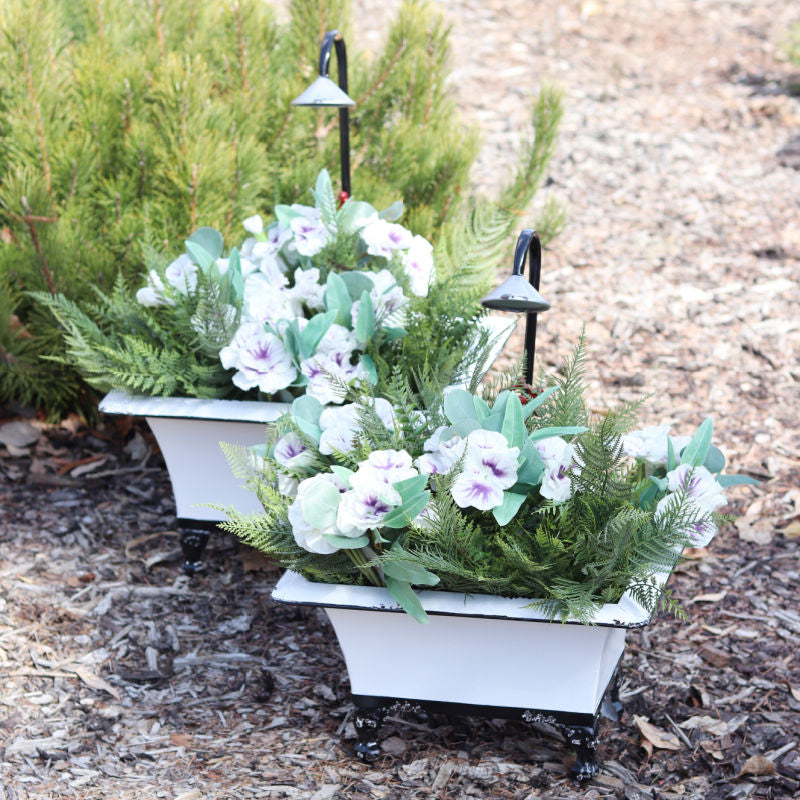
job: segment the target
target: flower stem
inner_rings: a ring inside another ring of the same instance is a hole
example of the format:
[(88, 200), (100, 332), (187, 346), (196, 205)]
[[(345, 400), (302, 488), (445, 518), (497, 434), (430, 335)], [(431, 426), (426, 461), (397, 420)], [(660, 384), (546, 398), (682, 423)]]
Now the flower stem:
[(383, 588), (384, 584), (373, 567), (369, 566), (366, 558), (361, 549), (349, 549), (345, 551), (357, 568), (362, 572), (372, 585)]

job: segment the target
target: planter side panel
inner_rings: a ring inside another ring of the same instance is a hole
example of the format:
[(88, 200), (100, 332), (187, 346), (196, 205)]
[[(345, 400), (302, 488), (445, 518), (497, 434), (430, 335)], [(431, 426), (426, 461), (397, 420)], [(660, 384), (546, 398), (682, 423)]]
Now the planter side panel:
[(201, 505), (205, 503), (232, 505), (242, 513), (259, 512), (263, 510), (254, 493), (243, 487), (241, 480), (234, 475), (220, 446), (221, 442), (237, 445), (251, 446), (261, 444), (265, 441), (266, 424), (262, 422), (230, 422), (217, 420), (187, 419), (163, 417), (146, 417), (163, 453), (175, 497), (178, 517), (195, 520), (219, 522), (226, 518), (224, 513)]
[(430, 615), (430, 624), (422, 625), (403, 613), (336, 608), (326, 608), (344, 653), (353, 693), (357, 694), (594, 714), (625, 646), (625, 629), (569, 625), (460, 616)]

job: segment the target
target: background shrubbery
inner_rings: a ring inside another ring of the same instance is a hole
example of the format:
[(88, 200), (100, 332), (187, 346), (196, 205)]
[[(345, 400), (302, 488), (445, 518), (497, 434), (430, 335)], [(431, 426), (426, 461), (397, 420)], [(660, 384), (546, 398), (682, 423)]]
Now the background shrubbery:
[[(348, 0), (294, 0), (287, 24), (279, 24), (268, 2), (249, 0), (0, 0), (0, 402), (34, 403), (54, 415), (88, 402), (85, 386), (70, 368), (42, 359), (64, 351), (55, 320), (27, 295), (32, 290), (62, 292), (76, 301), (91, 299), (93, 286), (108, 290), (119, 271), (129, 283), (138, 281), (146, 245), (178, 254), (188, 233), (204, 224), (231, 235), (250, 214), (269, 215), (275, 202), (310, 201), (308, 190), (321, 166), (339, 175), (337, 113), (290, 106), (316, 73), (320, 37), (331, 27), (344, 31), (349, 50), (350, 93), (357, 104), (352, 116), (353, 193), (381, 207), (401, 197), (408, 207), (404, 225), (439, 242), (450, 268), (456, 268), (464, 238), (500, 240), (520, 225), (515, 214), (530, 202), (552, 151), (561, 111), (560, 93), (545, 89), (533, 109), (535, 135), (520, 157), (519, 169), (500, 196), (479, 206), (464, 195), (477, 147), (476, 131), (464, 125), (447, 90), (447, 29), (440, 16), (420, 0), (406, 0), (391, 23), (383, 52), (370, 61), (358, 56), (358, 35), (350, 28)], [(545, 238), (559, 225), (561, 215), (551, 206), (540, 222)]]

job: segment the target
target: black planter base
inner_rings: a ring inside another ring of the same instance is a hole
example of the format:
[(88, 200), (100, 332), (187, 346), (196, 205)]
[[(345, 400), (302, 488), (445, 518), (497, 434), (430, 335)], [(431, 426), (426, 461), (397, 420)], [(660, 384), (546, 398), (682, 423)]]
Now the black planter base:
[(356, 707), (355, 724), (358, 741), (355, 746), (355, 752), (358, 758), (365, 761), (372, 761), (381, 755), (379, 732), (386, 715), (408, 712), (417, 713), (423, 712), (460, 716), (509, 719), (516, 720), (529, 724), (545, 724), (555, 727), (575, 750), (576, 759), (570, 774), (579, 782), (588, 781), (597, 775), (600, 769), (597, 759), (597, 742), (600, 713), (618, 719), (622, 707), (618, 697), (616, 672), (608, 690), (608, 696), (595, 714), (562, 712), (545, 710), (490, 706), (434, 701), (408, 700), (394, 698), (359, 695), (351, 696)]

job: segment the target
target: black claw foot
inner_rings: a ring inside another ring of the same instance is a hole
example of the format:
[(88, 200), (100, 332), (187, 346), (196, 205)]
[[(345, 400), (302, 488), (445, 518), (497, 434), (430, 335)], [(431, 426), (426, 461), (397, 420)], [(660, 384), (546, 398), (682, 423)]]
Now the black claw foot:
[(596, 756), (597, 742), (597, 729), (596, 725), (592, 727), (586, 726), (563, 727), (568, 742), (574, 746), (576, 753), (576, 761), (569, 772), (578, 782), (584, 782), (593, 779), (599, 772), (599, 767)]
[(204, 566), (202, 556), (209, 539), (210, 535), (209, 531), (184, 528), (181, 534), (181, 546), (184, 557), (183, 569), (185, 573), (190, 575), (195, 574), (201, 570)]
[(355, 753), (360, 760), (368, 762), (373, 761), (380, 756), (379, 731), (387, 712), (383, 703), (375, 699), (364, 697), (355, 697), (356, 712), (354, 724), (358, 738), (355, 748)]

